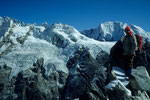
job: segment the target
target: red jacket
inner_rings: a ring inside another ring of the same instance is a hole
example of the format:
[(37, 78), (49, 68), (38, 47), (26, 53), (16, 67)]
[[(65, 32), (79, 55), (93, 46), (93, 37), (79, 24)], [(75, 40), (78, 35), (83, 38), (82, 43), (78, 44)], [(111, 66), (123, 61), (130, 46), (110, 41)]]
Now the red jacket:
[(131, 55), (135, 55), (135, 51), (137, 48), (137, 41), (135, 35), (133, 35), (131, 29), (129, 27), (128, 25), (125, 29), (126, 31), (128, 29), (130, 32), (129, 31), (130, 35), (126, 35), (123, 39), (123, 55), (129, 55), (127, 54)]
[(132, 35), (132, 32), (129, 26), (127, 26), (124, 31), (128, 29), (130, 31), (130, 35)]

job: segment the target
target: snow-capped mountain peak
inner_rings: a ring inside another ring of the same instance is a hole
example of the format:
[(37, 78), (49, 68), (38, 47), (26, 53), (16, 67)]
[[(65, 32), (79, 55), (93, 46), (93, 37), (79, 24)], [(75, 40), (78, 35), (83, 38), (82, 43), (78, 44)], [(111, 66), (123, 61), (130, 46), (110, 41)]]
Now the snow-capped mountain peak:
[(109, 52), (110, 48), (113, 46), (114, 42), (100, 42), (93, 39), (91, 39), (83, 35), (79, 32), (72, 26), (66, 25), (60, 23), (56, 23), (51, 25), (46, 24), (46, 23), (40, 26), (38, 26), (34, 24), (25, 24), (22, 22), (9, 18), (1, 17), (0, 22), (0, 66), (6, 65), (12, 68), (12, 72), (10, 76), (11, 77), (12, 77), (21, 71), (23, 71), (29, 68), (33, 67), (33, 64), (38, 58), (43, 57), (44, 59), (46, 74), (49, 74), (50, 69), (49, 65), (53, 65), (55, 67), (56, 71), (61, 71), (67, 74), (68, 74), (68, 70), (66, 66), (66, 64), (70, 56), (71, 57), (74, 53), (74, 52), (80, 48), (85, 47), (89, 48), (91, 55), (95, 58), (100, 51), (103, 50)]
[[(38, 58), (43, 57), (44, 59), (46, 72), (48, 75), (50, 68), (46, 65), (53, 65), (57, 71), (61, 71), (66, 73), (67, 75), (68, 73), (68, 69), (66, 68), (66, 64), (68, 60), (74, 53), (77, 50), (84, 47), (88, 48), (92, 56), (95, 58), (99, 52), (103, 50), (109, 53), (110, 48), (115, 44), (117, 40), (119, 40), (124, 34), (123, 29), (129, 24), (118, 22), (107, 22), (103, 24), (101, 24), (96, 28), (89, 30), (83, 31), (82, 34), (72, 26), (68, 25), (65, 25), (61, 23), (55, 23), (51, 25), (44, 23), (40, 26), (33, 24), (26, 24), (17, 20), (7, 17), (0, 17), (0, 65), (2, 65), (6, 64), (12, 68), (12, 70), (11, 77), (23, 70), (25, 70), (31, 67), (32, 67), (32, 65)], [(138, 34), (142, 34), (144, 38), (148, 38), (150, 36), (143, 29), (137, 26), (133, 25), (129, 25), (133, 31), (134, 32)], [(104, 41), (106, 42), (102, 42), (102, 40)], [(95, 39), (90, 39), (93, 38)], [(96, 41), (99, 40), (101, 41)]]
[(124, 32), (125, 27), (128, 26), (130, 27), (133, 33), (133, 34), (137, 34), (143, 36), (145, 41), (145, 39), (150, 39), (150, 33), (146, 32), (140, 27), (135, 25), (124, 23), (117, 21), (115, 22), (106, 22), (101, 24), (96, 28), (89, 30), (85, 30), (81, 32), (83, 34), (91, 38), (101, 41), (117, 41), (122, 37), (125, 35)]
[[(108, 89), (115, 85), (114, 83), (118, 84), (119, 83), (121, 87), (121, 95), (123, 90), (131, 96), (131, 92), (123, 86), (129, 82), (124, 72), (117, 68), (113, 67), (114, 74), (116, 73), (118, 81), (111, 81), (110, 84), (106, 85), (108, 76), (110, 71), (106, 71), (110, 63), (109, 54), (110, 49), (116, 42), (120, 37), (124, 35), (123, 30), (129, 24), (118, 22), (108, 22), (101, 24), (96, 28), (89, 30), (83, 32), (85, 35), (82, 34), (72, 26), (59, 23), (55, 23), (51, 25), (44, 23), (39, 26), (35, 24), (26, 24), (17, 20), (7, 17), (0, 17), (0, 69), (1, 73), (0, 82), (1, 94), (0, 99), (8, 99), (12, 98), (16, 100), (25, 99), (34, 99), (39, 98), (48, 100), (55, 99), (82, 99), (86, 94), (87, 100), (92, 97), (92, 99), (106, 99), (104, 94), (109, 93)], [(142, 62), (138, 65), (144, 64), (148, 67), (149, 49), (149, 44), (146, 44), (147, 47), (140, 54), (141, 57), (137, 60), (137, 57), (135, 62)], [(133, 25), (129, 25), (133, 32), (141, 34), (145, 38), (149, 37), (148, 33), (147, 33), (141, 28), (137, 26)], [(141, 69), (134, 73), (136, 77), (142, 76), (140, 80), (147, 75), (146, 82), (149, 78), (146, 69)], [(139, 78), (134, 78), (136, 83), (143, 85), (143, 83), (138, 82)], [(145, 90), (147, 91), (147, 86), (150, 84), (146, 84)], [(140, 72), (144, 75), (136, 74)], [(84, 35), (91, 37), (90, 39)], [(98, 40), (104, 40), (102, 41), (96, 41)], [(142, 58), (145, 61), (141, 61)], [(76, 89), (80, 87), (80, 89)]]

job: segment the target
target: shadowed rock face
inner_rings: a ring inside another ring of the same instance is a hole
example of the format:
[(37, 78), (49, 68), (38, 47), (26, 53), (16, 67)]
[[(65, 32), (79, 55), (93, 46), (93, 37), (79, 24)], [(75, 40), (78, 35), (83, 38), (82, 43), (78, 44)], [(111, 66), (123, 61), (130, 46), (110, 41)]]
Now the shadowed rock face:
[(105, 82), (106, 77), (106, 73), (103, 66), (98, 63), (90, 54), (87, 49), (84, 48), (79, 50), (75, 53), (75, 56), (71, 57), (68, 62), (67, 65), (68, 68), (70, 72), (69, 75), (67, 83), (65, 89), (64, 88), (65, 94), (63, 94), (63, 99), (68, 99), (68, 100), (72, 99), (79, 98), (82, 100), (88, 99), (93, 100), (100, 99), (104, 99), (105, 97), (103, 93), (104, 82)]
[(148, 42), (144, 44), (143, 45), (142, 52), (141, 53), (137, 53), (134, 64), (135, 64), (135, 67), (139, 66), (143, 66), (146, 67), (147, 70), (150, 75), (150, 66), (149, 68), (150, 64), (150, 43)]

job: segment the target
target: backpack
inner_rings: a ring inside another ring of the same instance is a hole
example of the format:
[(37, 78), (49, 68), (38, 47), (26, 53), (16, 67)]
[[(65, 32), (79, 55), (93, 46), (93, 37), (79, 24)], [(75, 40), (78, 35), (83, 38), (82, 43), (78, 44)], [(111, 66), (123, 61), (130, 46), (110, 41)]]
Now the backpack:
[(142, 45), (143, 37), (139, 35), (135, 34), (136, 39), (137, 41), (138, 49), (141, 53), (142, 47)]

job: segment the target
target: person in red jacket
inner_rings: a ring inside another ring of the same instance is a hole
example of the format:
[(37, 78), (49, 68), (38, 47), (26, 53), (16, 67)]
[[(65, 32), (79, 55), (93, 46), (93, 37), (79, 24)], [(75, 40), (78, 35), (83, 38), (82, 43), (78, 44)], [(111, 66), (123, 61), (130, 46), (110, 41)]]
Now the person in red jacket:
[(124, 31), (126, 35), (125, 36), (123, 39), (123, 57), (125, 64), (125, 66), (127, 70), (127, 75), (129, 76), (131, 74), (131, 70), (133, 67), (133, 61), (135, 56), (135, 52), (137, 49), (137, 41), (135, 35), (134, 36), (129, 26), (127, 26)]

